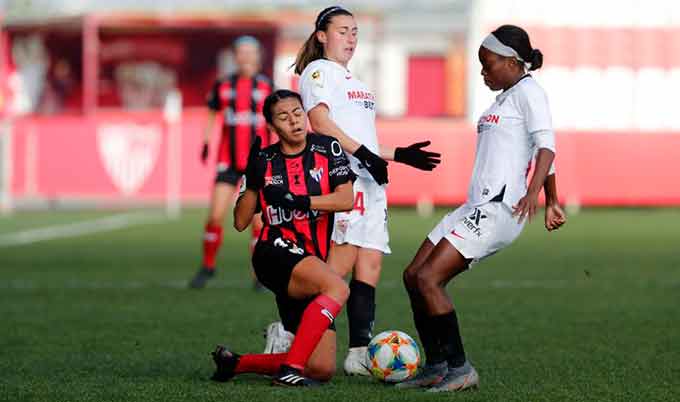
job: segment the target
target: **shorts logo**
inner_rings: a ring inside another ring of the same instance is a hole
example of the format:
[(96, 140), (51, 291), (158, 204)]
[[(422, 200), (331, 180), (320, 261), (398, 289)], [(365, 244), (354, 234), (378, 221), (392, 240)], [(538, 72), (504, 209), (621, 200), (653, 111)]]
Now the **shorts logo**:
[(486, 219), (487, 217), (486, 215), (482, 214), (482, 212), (480, 209), (476, 208), (472, 215), (468, 218), (474, 220), (476, 225), (479, 225), (481, 219)]
[(309, 172), (312, 178), (316, 181), (320, 183), (321, 179), (323, 175), (323, 168), (313, 168), (315, 169), (310, 169)]
[(461, 239), (465, 240), (465, 238), (456, 232), (455, 228), (451, 233), (452, 235)]
[(300, 255), (304, 254), (304, 250), (296, 245), (295, 243), (289, 240), (285, 239), (283, 239), (279, 237), (274, 242), (275, 246), (288, 249), (288, 251), (294, 254)]
[(480, 221), (487, 218), (487, 215), (484, 215), (480, 209), (475, 208), (474, 212), (469, 216), (463, 218), (463, 223), (466, 225), (468, 230), (477, 235), (477, 237), (482, 237), (482, 232), (479, 227)]

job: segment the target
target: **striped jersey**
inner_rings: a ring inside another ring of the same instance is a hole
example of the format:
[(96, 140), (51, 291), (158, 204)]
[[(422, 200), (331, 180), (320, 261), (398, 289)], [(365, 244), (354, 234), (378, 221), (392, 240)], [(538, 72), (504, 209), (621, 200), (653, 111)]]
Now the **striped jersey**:
[[(262, 151), (258, 160), (257, 172), (263, 172), (265, 185), (282, 186), (293, 194), (314, 196), (332, 193), (337, 186), (354, 180), (354, 174), (350, 168), (349, 162), (338, 141), (328, 136), (311, 133), (307, 135), (307, 145), (303, 151), (295, 155), (286, 155), (281, 152), (279, 143), (273, 144)], [(329, 249), (335, 214), (327, 212), (314, 210), (308, 211), (289, 210), (267, 204), (261, 190), (258, 199), (259, 206), (262, 211), (263, 228), (259, 240), (273, 242), (280, 237), (294, 242), (308, 253), (325, 260)]]
[(248, 154), (252, 141), (256, 135), (260, 136), (264, 145), (269, 144), (269, 137), (262, 113), (265, 98), (272, 92), (272, 85), (270, 80), (265, 76), (261, 74), (251, 78), (241, 77), (235, 73), (224, 79), (216, 80), (207, 98), (207, 107), (216, 112), (222, 114), (223, 119), (222, 134), (218, 154), (218, 163), (240, 172), (245, 170)]

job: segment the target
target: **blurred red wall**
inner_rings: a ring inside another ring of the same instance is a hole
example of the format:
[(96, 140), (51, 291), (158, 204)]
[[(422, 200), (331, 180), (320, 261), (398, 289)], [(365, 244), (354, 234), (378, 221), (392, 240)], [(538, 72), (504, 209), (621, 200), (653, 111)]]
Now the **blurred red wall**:
[[(74, 116), (32, 117), (17, 119), (13, 126), (13, 173), (11, 187), (14, 197), (61, 199), (65, 198), (107, 200), (154, 201), (163, 199), (167, 186), (167, 126), (159, 112), (131, 113), (98, 113), (91, 117)], [(557, 132), (557, 166), (560, 201), (592, 205), (639, 205), (643, 206), (680, 205), (680, 132), (645, 133)], [(394, 162), (390, 163), (389, 201), (393, 204), (412, 204), (420, 200), (443, 204), (458, 204), (465, 200), (475, 149), (475, 129), (466, 123), (440, 119), (409, 119), (378, 122), (381, 143), (397, 146), (427, 139), (432, 140), (432, 148), (443, 154), (443, 163), (433, 172), (422, 172)], [(199, 158), (202, 131), (205, 120), (205, 110), (189, 109), (184, 113), (181, 125), (181, 200), (207, 202), (214, 175), (214, 151), (219, 137), (214, 134), (211, 161), (207, 166), (201, 164)]]

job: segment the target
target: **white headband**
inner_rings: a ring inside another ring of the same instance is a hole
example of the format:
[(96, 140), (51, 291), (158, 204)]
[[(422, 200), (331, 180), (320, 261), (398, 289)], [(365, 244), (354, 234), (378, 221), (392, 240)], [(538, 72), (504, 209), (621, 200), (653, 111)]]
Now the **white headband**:
[(511, 47), (504, 45), (496, 36), (491, 33), (484, 39), (481, 46), (487, 49), (492, 52), (505, 57), (512, 57), (523, 63), (524, 66), (528, 71), (531, 67), (531, 63), (526, 61), (518, 54), (516, 50)]

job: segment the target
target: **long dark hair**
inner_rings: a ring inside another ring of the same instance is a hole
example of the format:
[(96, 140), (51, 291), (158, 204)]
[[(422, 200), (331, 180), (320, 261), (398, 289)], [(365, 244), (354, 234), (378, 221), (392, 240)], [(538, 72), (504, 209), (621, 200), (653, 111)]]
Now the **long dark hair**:
[(520, 27), (512, 25), (502, 25), (494, 31), (492, 33), (501, 43), (514, 49), (524, 61), (531, 63), (531, 71), (539, 69), (543, 63), (543, 53), (538, 49), (532, 48), (528, 33)]
[(342, 7), (336, 6), (326, 8), (319, 13), (315, 22), (315, 29), (305, 42), (304, 44), (298, 53), (294, 65), (296, 74), (302, 74), (307, 65), (313, 61), (324, 57), (323, 44), (317, 39), (316, 32), (321, 31), (326, 32), (329, 24), (334, 16), (341, 15), (346, 15), (352, 17), (354, 15)]

